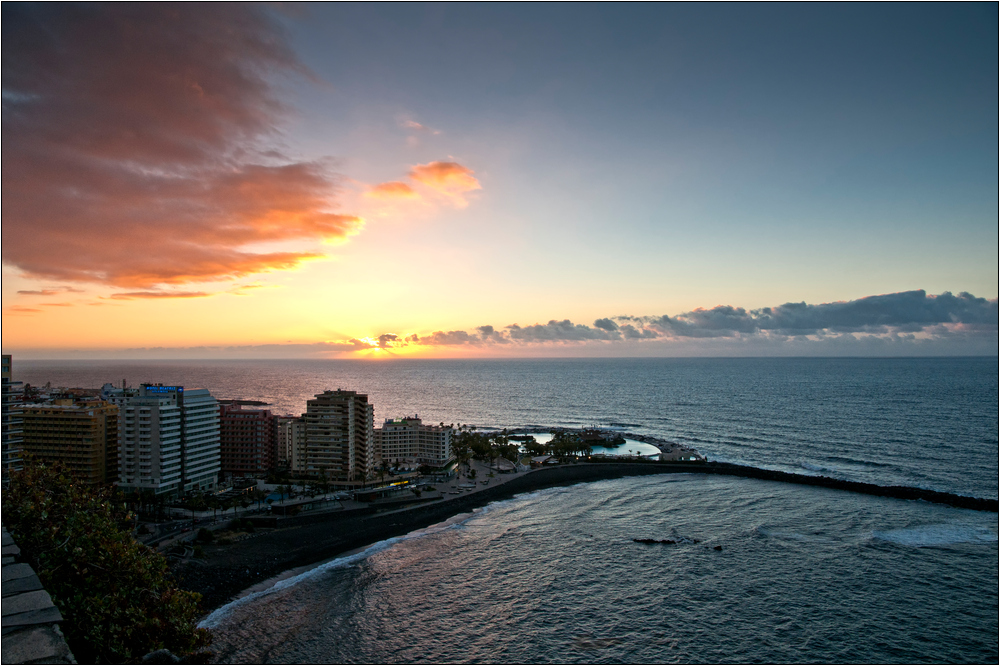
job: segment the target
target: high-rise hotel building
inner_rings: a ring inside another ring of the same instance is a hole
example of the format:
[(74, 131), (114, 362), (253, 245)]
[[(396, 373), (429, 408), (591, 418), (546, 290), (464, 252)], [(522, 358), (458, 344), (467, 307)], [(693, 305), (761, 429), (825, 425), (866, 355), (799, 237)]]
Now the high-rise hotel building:
[(2, 473), (3, 485), (7, 484), (10, 472), (21, 469), (21, 454), (22, 432), (21, 407), (23, 392), (22, 382), (12, 380), (12, 355), (2, 355), (2, 389), (0, 407), (0, 433), (2, 444)]
[(206, 389), (186, 389), (181, 386), (165, 386), (157, 384), (143, 384), (135, 395), (120, 396), (119, 435), (119, 485), (124, 491), (149, 489), (159, 494), (178, 496), (190, 491), (215, 488), (220, 470), (220, 432), (218, 403)]
[(335, 391), (326, 391), (307, 402), (307, 410), (303, 417), (305, 436), (305, 449), (304, 472), (315, 476), (324, 471), (328, 479), (347, 480), (365, 480), (374, 476), (375, 466), (374, 433), (374, 410), (366, 395), (339, 389)]
[(376, 449), (380, 458), (391, 463), (398, 461), (429, 465), (435, 467), (442, 467), (452, 460), (451, 446), (453, 430), (451, 426), (425, 424), (416, 416), (399, 419), (387, 419), (381, 428), (375, 430)]
[(64, 463), (73, 478), (87, 484), (114, 483), (118, 478), (118, 407), (108, 402), (97, 400), (76, 401), (72, 399), (57, 399), (46, 403), (26, 404), (22, 407), (23, 437), (23, 451), (42, 461)]
[(277, 465), (277, 427), (276, 418), (270, 410), (262, 409), (244, 408), (241, 404), (235, 402), (220, 405), (220, 428), (221, 470), (223, 476), (252, 477), (263, 475), (270, 469)]

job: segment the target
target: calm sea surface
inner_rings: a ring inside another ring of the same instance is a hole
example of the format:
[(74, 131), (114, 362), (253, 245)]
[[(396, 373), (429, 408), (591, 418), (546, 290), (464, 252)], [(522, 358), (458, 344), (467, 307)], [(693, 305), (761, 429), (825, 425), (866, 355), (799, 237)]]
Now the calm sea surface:
[(367, 393), (376, 410), (376, 421), (417, 413), (425, 422), (466, 423), (482, 427), (553, 426), (587, 427), (595, 424), (692, 445), (711, 459), (882, 484), (901, 484), (990, 498), (998, 497), (998, 362), (996, 358), (953, 359), (655, 359), (443, 361), (231, 361), (93, 362), (15, 361), (15, 378), (36, 385), (93, 387), (126, 379), (131, 386), (147, 381), (207, 388), (217, 397), (264, 400), (278, 413), (303, 413), (306, 400), (325, 389), (345, 388)]
[[(219, 659), (228, 662), (318, 663), (469, 662), (994, 662), (998, 660), (998, 559), (996, 514), (756, 480), (667, 475), (600, 482), (544, 491), (492, 504), (482, 511), (322, 565), (273, 589), (220, 609), (205, 621), (216, 631)], [(415, 361), (15, 362), (15, 378), (37, 385), (76, 386), (153, 381), (209, 388), (215, 396), (266, 400), (280, 413), (301, 413), (311, 394), (334, 387), (367, 392), (380, 419), (416, 413), (427, 421), (495, 427), (599, 425), (690, 444), (712, 459), (883, 484), (901, 484), (991, 498), (998, 497), (998, 359), (750, 359)], [(632, 538), (675, 539), (676, 545), (637, 545)]]

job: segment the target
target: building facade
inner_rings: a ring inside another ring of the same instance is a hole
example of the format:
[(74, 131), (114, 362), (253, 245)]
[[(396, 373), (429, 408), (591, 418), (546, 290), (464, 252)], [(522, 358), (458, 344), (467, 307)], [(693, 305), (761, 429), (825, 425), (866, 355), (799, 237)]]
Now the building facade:
[(231, 476), (242, 477), (260, 477), (277, 465), (277, 419), (269, 409), (248, 409), (237, 403), (220, 404), (220, 439), (221, 473), (223, 477)]
[(50, 402), (38, 404), (27, 404), (22, 407), (23, 451), (42, 461), (64, 463), (73, 479), (88, 484), (114, 483), (118, 478), (118, 407), (110, 403), (97, 400), (78, 401), (71, 399), (57, 399)]
[(305, 445), (305, 420), (300, 416), (285, 415), (277, 418), (278, 446), (280, 463), (296, 473), (305, 471), (306, 450)]
[(374, 410), (366, 395), (339, 389), (335, 391), (326, 391), (307, 402), (307, 410), (303, 417), (305, 433), (305, 458), (302, 471), (311, 475), (317, 475), (322, 471), (330, 480), (365, 480), (373, 477), (375, 470), (374, 425)]
[(119, 421), (119, 484), (123, 490), (151, 490), (158, 494), (178, 496), (194, 490), (207, 490), (215, 487), (220, 470), (220, 436), (218, 403), (206, 389), (187, 389), (183, 387), (143, 384), (134, 395), (123, 395)]
[(2, 380), (2, 392), (0, 396), (0, 441), (2, 445), (2, 475), (3, 485), (7, 484), (10, 472), (22, 469), (21, 452), (22, 432), (21, 405), (23, 393), (23, 383), (13, 380), (12, 355), (2, 355), (2, 372), (0, 376)]
[(380, 459), (390, 463), (403, 462), (429, 465), (435, 467), (443, 467), (452, 460), (451, 448), (453, 431), (453, 427), (440, 425), (426, 425), (416, 416), (397, 419), (386, 419), (381, 428), (375, 430), (376, 448)]

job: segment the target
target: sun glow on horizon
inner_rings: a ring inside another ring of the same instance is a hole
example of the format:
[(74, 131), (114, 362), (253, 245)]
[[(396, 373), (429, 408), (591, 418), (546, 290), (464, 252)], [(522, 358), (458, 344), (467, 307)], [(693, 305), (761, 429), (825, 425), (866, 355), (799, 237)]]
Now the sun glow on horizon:
[[(995, 62), (981, 56), (995, 51), (995, 7), (986, 5), (908, 6), (892, 12), (873, 5), (812, 5), (818, 40), (801, 43), (801, 10), (745, 6), (739, 34), (773, 49), (743, 49), (730, 40), (734, 17), (684, 5), (581, 7), (572, 27), (541, 6), (366, 6), (310, 5), (303, 16), (280, 15), (269, 5), (44, 5), (5, 3), (3, 226), (3, 344), (5, 353), (167, 355), (383, 359), (596, 355), (875, 355), (996, 353), (998, 264)], [(359, 35), (378, 35), (379, 48), (337, 49)], [(830, 57), (830, 44), (854, 44), (859, 60)], [(495, 38), (500, 25), (525, 48), (511, 49)], [(788, 78), (788, 52), (810, 77)], [(652, 26), (673, 26), (675, 37), (666, 41)], [(919, 29), (898, 31), (899, 11)]]

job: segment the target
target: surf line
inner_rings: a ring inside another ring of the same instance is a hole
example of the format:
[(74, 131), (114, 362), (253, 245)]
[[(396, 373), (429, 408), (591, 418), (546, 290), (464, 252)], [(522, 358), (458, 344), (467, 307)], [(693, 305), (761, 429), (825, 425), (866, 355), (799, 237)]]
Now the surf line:
[(413, 530), (407, 534), (382, 540), (363, 548), (355, 549), (326, 561), (287, 572), (250, 588), (230, 602), (214, 610), (198, 623), (199, 628), (215, 628), (238, 608), (259, 598), (287, 589), (307, 580), (332, 570), (351, 566), (389, 548), (398, 543), (427, 536), (458, 527), (471, 519), (482, 516), (487, 510), (477, 509), (472, 512), (455, 515), (443, 522)]

